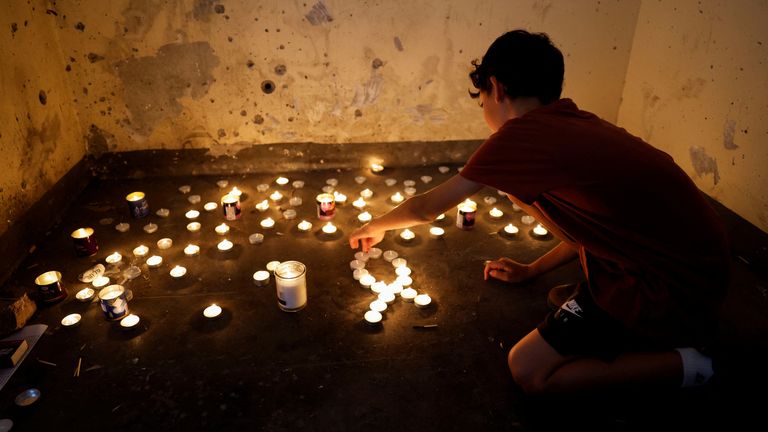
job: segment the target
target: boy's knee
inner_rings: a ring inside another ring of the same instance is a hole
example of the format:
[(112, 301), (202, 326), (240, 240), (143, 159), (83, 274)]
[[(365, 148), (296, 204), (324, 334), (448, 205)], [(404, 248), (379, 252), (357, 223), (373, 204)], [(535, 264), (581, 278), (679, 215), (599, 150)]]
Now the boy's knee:
[(532, 364), (513, 347), (508, 354), (508, 366), (513, 379), (518, 386), (527, 394), (532, 395), (537, 395), (545, 393), (544, 382), (540, 377), (535, 365)]

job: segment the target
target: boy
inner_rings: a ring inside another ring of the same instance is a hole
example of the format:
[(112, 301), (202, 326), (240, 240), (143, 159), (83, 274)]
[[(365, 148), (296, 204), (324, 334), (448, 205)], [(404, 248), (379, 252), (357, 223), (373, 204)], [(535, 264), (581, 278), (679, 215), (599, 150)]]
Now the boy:
[(476, 150), (459, 174), (426, 193), (414, 197), (350, 235), (350, 247), (367, 249), (382, 240), (386, 231), (428, 222), (486, 186), (498, 188), (562, 241), (556, 247), (529, 265), (502, 258), (487, 264), (483, 276), (513, 283), (526, 281), (578, 257), (587, 280), (563, 294), (563, 287), (552, 290), (549, 297), (557, 309), (512, 348), (507, 361), (514, 380), (528, 394), (542, 394), (646, 385), (689, 386), (704, 384), (713, 374), (711, 359), (699, 351), (713, 341), (716, 330), (716, 310), (724, 296), (728, 281), (728, 249), (722, 225), (701, 192), (669, 155), (590, 113), (578, 109), (571, 99), (560, 99), (564, 72), (563, 56), (546, 35), (517, 30), (502, 35), (489, 48), (480, 63), (473, 61), (472, 83), (478, 91), (469, 95), (480, 100), (486, 122), (494, 133)]

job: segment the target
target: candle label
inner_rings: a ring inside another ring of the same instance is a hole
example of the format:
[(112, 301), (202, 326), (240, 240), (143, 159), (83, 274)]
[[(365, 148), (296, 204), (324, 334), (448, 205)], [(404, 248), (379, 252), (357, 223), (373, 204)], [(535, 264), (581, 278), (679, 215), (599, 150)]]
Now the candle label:
[(306, 278), (306, 269), (305, 265), (297, 261), (287, 261), (279, 264), (275, 269), (275, 276), (278, 304), (283, 311), (292, 312), (300, 310), (305, 306), (307, 301)]
[(149, 207), (144, 193), (138, 192), (134, 192), (126, 197), (131, 215), (136, 219), (143, 218), (149, 215)]
[(122, 285), (111, 285), (100, 290), (98, 295), (101, 307), (104, 314), (107, 319), (112, 321), (120, 319), (129, 314), (127, 299), (125, 289)]
[(45, 303), (51, 303), (62, 299), (67, 296), (67, 291), (61, 283), (61, 273), (57, 271), (49, 271), (38, 276), (35, 280), (36, 286), (37, 284), (39, 300)]
[(222, 201), (222, 207), (224, 215), (227, 220), (235, 220), (241, 217), (241, 206), (239, 198), (233, 195), (226, 195)]
[(335, 214), (336, 206), (335, 199), (334, 195), (329, 193), (319, 194), (316, 198), (317, 206), (317, 211), (318, 219), (323, 220), (330, 220), (334, 218)]
[(74, 249), (76, 256), (83, 257), (91, 256), (97, 253), (98, 249), (98, 245), (94, 236), (93, 229), (89, 228), (83, 228), (85, 229), (80, 229), (72, 233), (71, 237), (72, 237)]
[(457, 215), (456, 226), (461, 229), (468, 230), (473, 228), (475, 221), (476, 212), (476, 208), (471, 206), (463, 205), (458, 208)]

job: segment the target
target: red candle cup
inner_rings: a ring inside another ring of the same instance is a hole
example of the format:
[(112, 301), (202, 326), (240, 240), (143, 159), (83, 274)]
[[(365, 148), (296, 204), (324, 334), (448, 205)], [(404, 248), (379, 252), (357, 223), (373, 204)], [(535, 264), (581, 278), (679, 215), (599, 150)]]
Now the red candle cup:
[(38, 276), (35, 280), (39, 300), (45, 303), (52, 303), (67, 297), (67, 292), (61, 281), (62, 276), (60, 272), (56, 271), (48, 271)]
[(316, 198), (318, 219), (323, 220), (330, 220), (334, 218), (335, 214), (336, 204), (334, 195), (327, 193), (319, 194)]
[(83, 257), (95, 255), (98, 250), (98, 245), (95, 238), (93, 228), (81, 228), (72, 232), (71, 236), (73, 241), (74, 249), (77, 256)]
[(227, 194), (222, 198), (221, 203), (224, 215), (227, 220), (235, 220), (240, 218), (241, 214), (241, 205), (240, 201), (239, 196), (231, 194)]

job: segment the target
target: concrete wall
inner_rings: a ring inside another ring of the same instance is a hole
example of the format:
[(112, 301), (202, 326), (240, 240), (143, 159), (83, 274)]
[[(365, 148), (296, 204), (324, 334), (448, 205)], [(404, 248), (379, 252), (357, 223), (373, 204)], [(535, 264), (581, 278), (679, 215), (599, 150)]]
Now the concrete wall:
[[(7, 155), (1, 163), (0, 233), (83, 155), (146, 149), (207, 148), (212, 156), (231, 155), (257, 144), (310, 142), (331, 143), (427, 141), (478, 139), (488, 135), (479, 107), (467, 95), (471, 59), (479, 57), (499, 34), (517, 27), (548, 32), (567, 55), (565, 95), (610, 120), (616, 120), (639, 2), (515, 0), (393, 0), (371, 1), (356, 0), (298, 1), (272, 0), (148, 0), (82, 1), (9, 0), (1, 3), (0, 44), (3, 98), (0, 102), (0, 144)], [(45, 91), (45, 105), (38, 98)]]
[(672, 155), (696, 182), (699, 188), (763, 230), (768, 231), (768, 110), (768, 29), (765, 23), (768, 16), (768, 2), (741, 0), (728, 1), (700, 0), (679, 1), (642, 1), (619, 116), (619, 124)]

